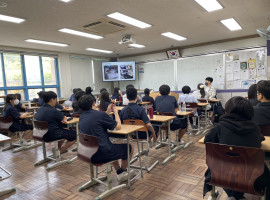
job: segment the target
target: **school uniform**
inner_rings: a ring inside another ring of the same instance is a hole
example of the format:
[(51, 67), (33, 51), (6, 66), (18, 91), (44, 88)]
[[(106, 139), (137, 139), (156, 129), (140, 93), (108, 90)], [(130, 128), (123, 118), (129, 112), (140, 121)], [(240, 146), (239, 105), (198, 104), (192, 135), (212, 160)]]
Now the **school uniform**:
[[(258, 126), (250, 120), (245, 119), (239, 115), (235, 114), (225, 114), (220, 118), (220, 122), (213, 127), (207, 134), (205, 137), (204, 143), (210, 142), (213, 143), (217, 143), (229, 145), (241, 146), (259, 148), (261, 147), (261, 143), (264, 139), (264, 137), (261, 133)], [(205, 173), (204, 195), (211, 190), (211, 186), (207, 184), (211, 179), (211, 173), (209, 169)], [(234, 197), (237, 199), (243, 198), (243, 193), (235, 191), (224, 189), (229, 197)], [(265, 176), (269, 177), (267, 170), (265, 174), (260, 178), (265, 178)]]
[[(197, 90), (192, 93), (192, 94), (197, 100), (201, 99), (208, 100), (208, 93), (205, 92), (205, 95), (203, 99), (201, 96), (200, 90)], [(207, 105), (206, 108), (206, 110), (210, 110), (211, 109), (211, 105)], [(199, 110), (202, 111), (202, 109)]]
[[(43, 99), (44, 98), (39, 98), (38, 101), (38, 106), (43, 106), (45, 103)], [(59, 105), (61, 104), (56, 103), (55, 108), (59, 109), (60, 110), (64, 109), (63, 108), (63, 106)]]
[(151, 102), (153, 107), (153, 110), (155, 110), (155, 103), (154, 99), (150, 96), (146, 96), (142, 97), (142, 102)]
[(111, 102), (104, 102), (104, 107), (105, 108), (101, 109), (101, 104), (98, 106), (100, 106), (100, 110), (103, 111), (107, 111), (108, 107), (109, 106)]
[(122, 101), (122, 98), (120, 94), (116, 94), (112, 95), (112, 98), (110, 99), (115, 99), (117, 101)]
[(75, 96), (76, 95), (72, 94), (69, 99), (69, 101), (73, 101), (76, 100)]
[[(95, 136), (98, 138), (99, 147), (98, 150), (93, 156), (91, 160), (92, 164), (100, 163), (104, 163), (120, 159), (126, 160), (128, 155), (127, 148), (127, 144), (112, 144), (109, 138), (109, 136), (107, 130), (112, 130), (117, 126), (117, 122), (110, 117), (106, 112), (94, 110), (90, 109), (92, 110), (86, 111), (84, 111), (80, 116), (79, 125), (79, 129), (81, 133)], [(130, 151), (131, 149), (131, 145), (129, 145)]]
[(253, 121), (258, 125), (270, 125), (270, 102), (263, 102), (261, 103), (260, 103), (253, 107), (254, 109), (254, 114)]
[[(178, 108), (178, 106), (176, 98), (173, 96), (167, 95), (163, 95), (161, 96), (157, 96), (155, 100), (156, 110), (158, 112), (165, 112), (172, 113), (176, 117), (175, 108)], [(170, 129), (173, 131), (179, 129), (183, 129), (187, 127), (187, 120), (185, 119), (181, 119), (177, 117), (173, 121), (170, 125)]]
[(211, 99), (215, 99), (216, 97), (216, 91), (215, 87), (211, 85), (212, 86), (207, 86), (205, 87), (205, 91), (208, 95), (210, 100)]
[(64, 129), (65, 125), (61, 122), (64, 118), (64, 114), (59, 111), (54, 107), (53, 107), (48, 104), (44, 104), (42, 107), (37, 110), (36, 116), (36, 120), (40, 121), (44, 121), (48, 122), (49, 128), (48, 127), (48, 132), (43, 136), (43, 140), (47, 142), (52, 141), (63, 139), (65, 139), (69, 141), (74, 141), (76, 138), (76, 132), (73, 130), (68, 129)]
[(13, 122), (11, 126), (10, 125), (9, 129), (11, 132), (24, 131), (29, 130), (33, 130), (33, 126), (30, 124), (21, 124), (20, 121), (20, 114), (16, 108), (10, 104), (7, 104), (6, 108), (3, 114), (4, 117), (9, 116), (11, 116), (13, 120)]
[(19, 102), (20, 103), (14, 106), (17, 110), (19, 112), (24, 112), (26, 110), (22, 109), (22, 104)]
[(255, 106), (259, 103), (261, 103), (257, 100), (256, 96), (255, 98), (248, 99), (248, 101), (253, 105), (251, 106)]
[(89, 93), (85, 95), (89, 95), (93, 98), (94, 102), (96, 102), (96, 98), (95, 97), (92, 93)]
[[(129, 103), (126, 107), (121, 110), (120, 114), (120, 118), (122, 122), (127, 119), (136, 119), (141, 120), (146, 124), (150, 122), (150, 121), (146, 113), (144, 108), (140, 106), (136, 103)], [(139, 131), (138, 134), (139, 139), (146, 139), (147, 137), (146, 132), (143, 132)], [(159, 128), (155, 129), (156, 134), (158, 133), (158, 129)], [(136, 138), (136, 136), (133, 137)], [(150, 132), (149, 134), (151, 134)]]
[(80, 114), (84, 111), (83, 110), (79, 108), (78, 103), (77, 101), (73, 102), (72, 103), (73, 113), (76, 114)]
[[(123, 97), (123, 105), (128, 105), (129, 101), (127, 97), (127, 94), (124, 94)], [(142, 101), (139, 95), (137, 95), (137, 103), (142, 102)]]
[(42, 106), (44, 103), (44, 102), (43, 98), (39, 98), (38, 101), (38, 106)]
[[(180, 104), (185, 102), (194, 103), (198, 103), (198, 100), (191, 94), (181, 94), (183, 95), (179, 95), (178, 103), (180, 106)], [(197, 109), (192, 109), (193, 112), (194, 110), (194, 116), (198, 116)], [(189, 117), (190, 122), (193, 126), (193, 118), (191, 117)], [(196, 123), (197, 124), (198, 124), (197, 120)]]

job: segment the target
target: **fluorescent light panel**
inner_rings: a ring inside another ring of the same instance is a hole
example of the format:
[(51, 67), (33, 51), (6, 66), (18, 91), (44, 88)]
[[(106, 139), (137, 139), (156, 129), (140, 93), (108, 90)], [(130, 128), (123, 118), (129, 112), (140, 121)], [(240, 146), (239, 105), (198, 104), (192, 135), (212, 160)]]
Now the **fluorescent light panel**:
[(181, 36), (171, 32), (167, 32), (160, 34), (162, 35), (169, 38), (179, 41), (186, 40), (187, 38)]
[(104, 37), (88, 33), (78, 31), (70, 29), (64, 28), (62, 29), (61, 29), (58, 31), (71, 34), (84, 37), (95, 39), (101, 39)]
[(130, 44), (127, 46), (138, 48), (145, 48), (146, 46), (145, 45), (137, 44)]
[(141, 21), (128, 16), (120, 13), (118, 12), (116, 12), (108, 15), (107, 16), (109, 17), (123, 22), (129, 24), (143, 29), (146, 28), (153, 26), (151, 25)]
[(59, 0), (66, 3), (67, 3), (73, 0)]
[(235, 19), (231, 18), (223, 20), (219, 21), (224, 25), (230, 30), (233, 31), (240, 30), (242, 29), (240, 25), (237, 23)]
[(25, 19), (18, 18), (9, 16), (3, 15), (0, 14), (0, 20), (3, 21), (15, 23), (21, 23), (25, 21)]
[(220, 3), (216, 0), (195, 0), (198, 4), (204, 8), (207, 12), (211, 12), (217, 10), (223, 9), (223, 8)]
[(92, 48), (88, 48), (85, 50), (92, 51), (103, 53), (109, 53), (107, 54), (113, 53), (113, 51), (105, 50), (98, 49)]
[(64, 47), (68, 46), (68, 44), (58, 43), (46, 41), (32, 39), (28, 39), (24, 41), (28, 42), (35, 43), (47, 45), (57, 46)]

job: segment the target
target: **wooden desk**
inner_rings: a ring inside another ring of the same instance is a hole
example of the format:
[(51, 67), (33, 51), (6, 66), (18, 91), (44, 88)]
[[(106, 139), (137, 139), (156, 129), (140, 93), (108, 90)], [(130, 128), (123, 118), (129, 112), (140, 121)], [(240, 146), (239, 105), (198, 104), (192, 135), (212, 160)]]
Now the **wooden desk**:
[(168, 157), (166, 157), (162, 163), (164, 165), (169, 161), (173, 159), (177, 155), (173, 154), (172, 155), (171, 142), (171, 135), (170, 124), (172, 120), (176, 118), (176, 116), (170, 116), (154, 115), (152, 119), (148, 116), (151, 122), (159, 122), (163, 123), (161, 125), (153, 124), (151, 125), (156, 126), (164, 126), (164, 125), (168, 127), (168, 142), (166, 142), (162, 141), (162, 137), (160, 137), (160, 141), (159, 145), (156, 146), (156, 150), (157, 149), (165, 145), (169, 146), (168, 147)]
[[(120, 111), (124, 108), (126, 107), (123, 106), (116, 106), (116, 108), (119, 112)], [(115, 113), (111, 112), (107, 114), (112, 115)]]
[[(12, 192), (16, 191), (16, 189), (14, 188), (8, 188), (10, 189), (0, 190), (0, 197), (9, 193)], [(2, 134), (0, 134), (0, 143), (3, 143), (11, 141), (11, 138), (6, 136)], [(0, 176), (0, 181), (4, 180), (10, 177), (11, 177), (11, 173), (2, 167), (0, 165), (0, 169), (6, 173), (8, 175), (5, 177)]]
[(73, 110), (73, 108), (71, 107), (66, 107), (62, 110), (60, 111), (63, 112), (72, 112)]
[(152, 104), (152, 102), (139, 102), (138, 105), (145, 105)]
[(209, 99), (208, 102), (212, 103), (216, 103), (221, 101), (221, 99)]
[(204, 107), (210, 104), (211, 103), (197, 103), (197, 106)]
[(192, 111), (183, 112), (181, 111), (177, 111), (176, 115), (181, 116), (188, 116), (194, 112)]
[[(137, 137), (138, 139), (138, 135), (137, 131), (144, 127), (143, 126), (135, 125), (130, 125), (122, 124), (120, 130), (115, 130), (109, 131), (107, 132), (111, 134), (124, 135), (126, 137), (127, 141), (128, 160), (128, 188), (130, 188), (130, 183), (136, 176), (131, 180), (130, 177), (130, 160), (129, 153), (130, 155), (129, 142), (129, 135), (132, 133), (136, 132)], [(141, 158), (139, 154), (140, 165), (140, 169), (141, 177), (143, 177), (141, 161)], [(137, 139), (137, 144), (138, 152), (140, 152), (140, 150), (138, 141)]]

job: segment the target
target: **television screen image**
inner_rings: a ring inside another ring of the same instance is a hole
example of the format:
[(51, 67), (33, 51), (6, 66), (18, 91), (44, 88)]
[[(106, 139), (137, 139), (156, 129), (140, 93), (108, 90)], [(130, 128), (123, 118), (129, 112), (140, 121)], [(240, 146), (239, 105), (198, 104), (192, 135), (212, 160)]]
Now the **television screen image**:
[(124, 62), (104, 62), (102, 63), (102, 67), (103, 81), (120, 81), (135, 80), (135, 73), (136, 75), (135, 66), (135, 62), (133, 61), (128, 61)]

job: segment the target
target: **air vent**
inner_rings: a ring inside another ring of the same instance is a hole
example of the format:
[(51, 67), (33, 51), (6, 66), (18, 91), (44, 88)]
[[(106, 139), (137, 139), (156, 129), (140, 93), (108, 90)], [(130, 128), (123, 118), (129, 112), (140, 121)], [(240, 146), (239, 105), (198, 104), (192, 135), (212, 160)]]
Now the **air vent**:
[(128, 27), (127, 26), (114, 21), (103, 18), (98, 20), (97, 20), (88, 24), (84, 25), (80, 27), (79, 27), (82, 31), (86, 31), (100, 35), (106, 35), (120, 31), (122, 31), (128, 29)]

